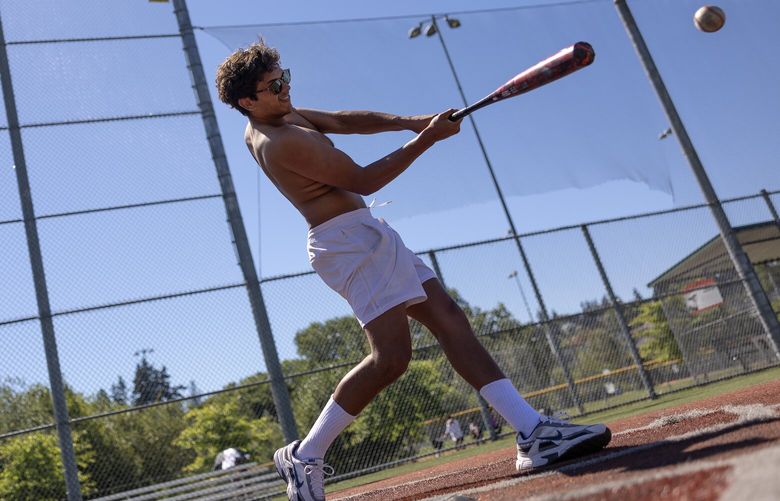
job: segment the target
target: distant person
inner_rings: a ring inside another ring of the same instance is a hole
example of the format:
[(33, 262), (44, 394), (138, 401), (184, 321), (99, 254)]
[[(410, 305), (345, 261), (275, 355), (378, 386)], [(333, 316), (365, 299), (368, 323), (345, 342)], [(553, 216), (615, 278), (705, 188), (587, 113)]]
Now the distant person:
[(220, 471), (223, 469), (222, 464), (224, 459), (224, 455), (223, 451), (221, 451), (216, 455), (213, 466), (212, 471)]
[(432, 445), (435, 451), (435, 457), (440, 457), (441, 451), (443, 447), (443, 441), (444, 437), (442, 436), (432, 436), (431, 441)]
[(469, 424), (469, 432), (472, 437), (479, 446), (482, 442), (482, 436), (483, 434), (482, 429), (476, 422), (472, 420)]
[(237, 448), (229, 448), (220, 452), (215, 459), (213, 470), (225, 470), (234, 467), (234, 466), (248, 462), (250, 458), (249, 454)]
[(492, 428), (497, 436), (501, 434), (502, 432), (502, 427), (501, 423), (497, 421), (492, 411), (488, 413), (488, 415), (489, 423)]
[(448, 416), (445, 428), (445, 432), (455, 443), (456, 448), (461, 448), (463, 443), (464, 438), (464, 434), (459, 421), (451, 416)]
[[(324, 500), (324, 476), (334, 472), (323, 460), (329, 446), (381, 390), (400, 377), (407, 369), (412, 353), (408, 316), (418, 320), (434, 334), (454, 369), (486, 399), (517, 431), (517, 469), (525, 469), (600, 449), (609, 442), (610, 432), (604, 425), (576, 426), (541, 416), (522, 398), (477, 339), (464, 312), (447, 293), (433, 271), (405, 246), (400, 236), (384, 220), (374, 218), (362, 197), (375, 193), (404, 172), (422, 154), (436, 143), (460, 132), (460, 120), (450, 120), (453, 108), (437, 114), (402, 116), (370, 111), (344, 111), (334, 112), (295, 108), (292, 103), (290, 70), (282, 68), (278, 52), (261, 41), (233, 52), (218, 68), (216, 83), (220, 99), (248, 117), (243, 139), (250, 153), (268, 178), (305, 219), (309, 226), (307, 251), (313, 268), (326, 284), (347, 300), (367, 337), (372, 352), (344, 376), (305, 438), (277, 450), (273, 457), (279, 475), (286, 481), (288, 498), (300, 501)], [(376, 161), (361, 167), (324, 134), (366, 134), (410, 130), (415, 136), (393, 152), (382, 152)], [(350, 93), (349, 68), (336, 53), (322, 62), (322, 71), (345, 73), (343, 93)], [(300, 298), (302, 303), (319, 300), (313, 292)], [(556, 436), (555, 441), (536, 439), (540, 436)], [(548, 446), (543, 452), (538, 449), (540, 441)], [(410, 71), (403, 67), (393, 67), (393, 71)]]

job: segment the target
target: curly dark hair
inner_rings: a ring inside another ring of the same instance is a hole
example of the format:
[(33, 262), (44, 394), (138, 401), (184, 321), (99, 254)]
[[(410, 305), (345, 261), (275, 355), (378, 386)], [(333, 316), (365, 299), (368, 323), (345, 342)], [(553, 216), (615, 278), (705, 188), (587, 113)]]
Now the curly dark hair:
[(248, 47), (236, 50), (219, 66), (216, 76), (216, 85), (220, 100), (248, 116), (249, 112), (238, 103), (239, 99), (247, 97), (256, 100), (256, 85), (266, 72), (279, 65), (280, 57), (277, 49), (267, 46), (262, 39)]

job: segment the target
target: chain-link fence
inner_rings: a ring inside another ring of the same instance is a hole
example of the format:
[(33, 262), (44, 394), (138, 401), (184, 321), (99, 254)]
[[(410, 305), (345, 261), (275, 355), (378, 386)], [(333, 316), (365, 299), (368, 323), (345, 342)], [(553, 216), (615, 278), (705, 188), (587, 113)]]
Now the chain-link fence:
[[(200, 447), (184, 435), (198, 402), (221, 390), (224, 382), (253, 374), (264, 364), (245, 284), (232, 244), (237, 237), (226, 222), (224, 175), (217, 175), (204, 124), (204, 109), (190, 89), (192, 81), (182, 50), (181, 27), (167, 5), (164, 12), (144, 2), (105, 3), (86, 0), (74, 7), (50, 1), (26, 6), (13, 2), (0, 2), (3, 27), (3, 110), (0, 126), (0, 239), (3, 251), (0, 272), (0, 499), (55, 499), (103, 496), (197, 473), (202, 465), (192, 452)], [(252, 422), (251, 427), (260, 437), (275, 425)], [(183, 351), (188, 355), (163, 366), (155, 361)]]
[[(247, 298), (248, 282), (230, 243), (237, 241), (235, 216), (225, 212), (224, 175), (216, 176), (202, 106), (187, 89), (192, 83), (182, 53), (181, 24), (172, 16), (151, 15), (144, 4), (87, 2), (77, 23), (36, 23), (38, 18), (56, 19), (59, 3), (47, 3), (52, 13), (37, 5), (0, 2), (8, 66), (1, 79), (13, 83), (14, 97), (6, 91), (0, 130), (0, 164), (24, 169), (30, 189), (17, 189), (14, 169), (0, 170), (0, 239), (3, 243), (0, 325), (0, 498), (18, 500), (76, 499), (67, 479), (70, 443), (78, 488), (85, 499), (150, 499), (206, 492), (214, 499), (252, 499), (281, 492), (269, 459), (295, 428), (305, 434), (342, 376), (369, 351), (364, 335), (345, 303), (310, 272), (259, 280), (271, 331), (258, 322), (258, 310)], [(775, 350), (719, 237), (708, 206), (697, 206), (420, 252), (464, 310), (480, 340), (529, 402), (544, 413), (577, 416), (778, 364)], [(434, 455), (456, 446), (443, 435), (448, 416), (476, 432), (464, 444), (478, 446), (490, 435), (512, 431), (452, 369), (432, 335), (412, 321), (413, 359), (405, 376), (382, 392), (335, 442), (326, 458), (343, 478)], [(780, 191), (722, 202), (775, 312), (780, 312), (780, 225), (776, 212)], [(272, 375), (257, 336), (272, 333), (287, 396), (278, 391), (281, 380)], [(225, 448), (241, 449), (243, 465), (227, 465), (216, 458)], [(39, 249), (44, 275), (31, 266), (31, 246)], [(295, 422), (287, 424), (279, 403), (291, 409)], [(64, 406), (58, 411), (53, 393), (61, 394)], [(52, 93), (55, 84), (57, 101), (39, 99)]]
[[(582, 415), (779, 364), (775, 348), (758, 321), (742, 280), (738, 278), (706, 205), (690, 207), (534, 233), (519, 236), (540, 286), (538, 298), (526, 272), (513, 237), (420, 252), (419, 256), (438, 271), (439, 277), (467, 313), (476, 335), (532, 406), (551, 414)], [(453, 371), (434, 339), (424, 328), (412, 321), (414, 356), (407, 373), (379, 396), (337, 440), (326, 458), (344, 478), (442, 452), (453, 444), (444, 434), (445, 420), (452, 415), (466, 428), (473, 422), (485, 437), (488, 426), (504, 432), (511, 431), (499, 416), (491, 413), (484, 419), (476, 393)], [(340, 378), (368, 352), (361, 329), (338, 296), (329, 292), (313, 272), (263, 279), (263, 287), (300, 430), (309, 429)], [(780, 224), (772, 215), (774, 192), (724, 201), (723, 206), (739, 224), (734, 230), (752, 262), (775, 312), (780, 315)], [(324, 316), (299, 318), (281, 313), (313, 296), (322, 297)], [(540, 298), (550, 310), (550, 321), (541, 321)], [(467, 446), (482, 441), (468, 439)]]

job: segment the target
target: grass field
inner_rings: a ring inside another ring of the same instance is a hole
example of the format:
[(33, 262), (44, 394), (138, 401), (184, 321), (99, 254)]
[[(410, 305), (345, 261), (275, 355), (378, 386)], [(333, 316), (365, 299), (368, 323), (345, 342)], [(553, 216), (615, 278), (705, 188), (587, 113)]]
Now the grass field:
[[(631, 416), (700, 400), (770, 381), (780, 379), (780, 368), (774, 368), (698, 387), (693, 387), (660, 396), (654, 400), (643, 400), (605, 411), (592, 413), (580, 418), (574, 418), (573, 422), (608, 422)], [(480, 446), (470, 445), (463, 450), (444, 452), (438, 459), (432, 456), (363, 476), (334, 483), (328, 485), (328, 491), (332, 492), (377, 481), (460, 459), (500, 449), (511, 448), (514, 444), (514, 435), (508, 435), (494, 442), (489, 441)]]

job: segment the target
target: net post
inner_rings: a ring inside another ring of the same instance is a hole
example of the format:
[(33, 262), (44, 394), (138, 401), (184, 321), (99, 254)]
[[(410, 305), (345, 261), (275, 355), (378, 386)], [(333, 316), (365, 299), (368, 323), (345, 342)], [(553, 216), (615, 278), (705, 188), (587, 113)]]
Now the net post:
[(589, 231), (587, 224), (582, 224), (581, 229), (597, 268), (607, 293), (610, 302), (613, 308), (623, 337), (632, 359), (637, 368), (641, 381), (647, 392), (650, 399), (655, 399), (657, 396), (651, 380), (645, 369), (625, 317), (622, 307), (615, 294), (607, 274)]

